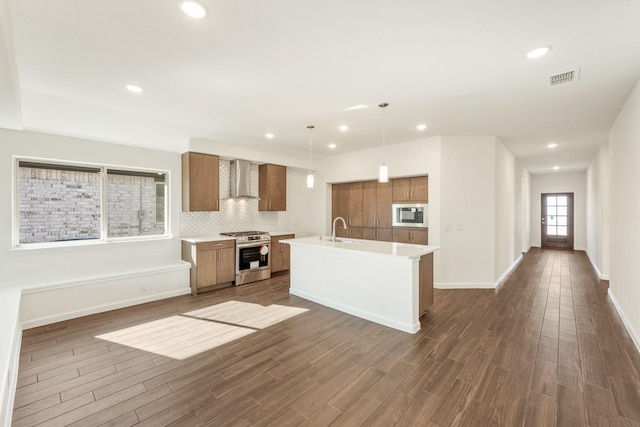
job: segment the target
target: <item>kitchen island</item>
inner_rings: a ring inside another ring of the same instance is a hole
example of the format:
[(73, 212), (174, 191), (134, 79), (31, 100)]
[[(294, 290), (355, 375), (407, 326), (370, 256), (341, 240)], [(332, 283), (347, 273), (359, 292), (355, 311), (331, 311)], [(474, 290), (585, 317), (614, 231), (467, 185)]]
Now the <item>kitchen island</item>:
[(406, 332), (415, 333), (420, 329), (419, 318), (433, 302), (433, 252), (440, 248), (432, 246), (343, 238), (332, 241), (330, 237), (316, 236), (283, 240), (280, 243), (288, 243), (291, 247), (290, 293), (329, 307)]

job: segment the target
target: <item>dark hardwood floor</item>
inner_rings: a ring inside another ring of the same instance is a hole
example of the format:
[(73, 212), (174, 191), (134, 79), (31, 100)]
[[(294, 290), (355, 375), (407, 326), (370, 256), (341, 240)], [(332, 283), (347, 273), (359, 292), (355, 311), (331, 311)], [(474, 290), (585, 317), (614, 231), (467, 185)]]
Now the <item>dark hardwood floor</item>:
[(323, 425), (366, 426), (640, 426), (640, 357), (607, 295), (607, 283), (599, 281), (583, 252), (532, 249), (497, 290), (435, 290), (435, 303), (422, 320), (422, 329), (415, 335), (400, 332), (288, 295), (288, 274), (246, 286), (169, 299), (24, 331), (13, 425), (143, 426), (256, 426)]

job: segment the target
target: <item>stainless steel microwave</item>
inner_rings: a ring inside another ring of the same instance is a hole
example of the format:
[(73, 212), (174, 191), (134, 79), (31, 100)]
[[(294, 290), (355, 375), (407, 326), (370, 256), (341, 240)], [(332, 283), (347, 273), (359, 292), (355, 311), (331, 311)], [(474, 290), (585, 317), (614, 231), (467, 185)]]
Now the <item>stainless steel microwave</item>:
[(419, 227), (428, 227), (428, 204), (393, 204), (392, 207), (393, 210), (392, 215), (392, 226)]

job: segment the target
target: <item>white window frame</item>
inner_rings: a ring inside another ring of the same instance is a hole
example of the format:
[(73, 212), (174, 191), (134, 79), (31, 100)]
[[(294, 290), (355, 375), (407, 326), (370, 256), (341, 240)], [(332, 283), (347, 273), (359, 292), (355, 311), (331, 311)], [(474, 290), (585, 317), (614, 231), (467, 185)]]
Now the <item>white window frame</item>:
[[(171, 197), (171, 172), (167, 170), (138, 167), (115, 165), (42, 158), (13, 156), (12, 213), (12, 248), (17, 249), (31, 249), (82, 246), (120, 242), (135, 242), (171, 239), (171, 220), (170, 215)], [(41, 163), (45, 164), (76, 167), (93, 168), (100, 169), (100, 238), (88, 240), (74, 240), (59, 242), (27, 243), (20, 243), (19, 226), (19, 162)], [(165, 178), (165, 201), (164, 205), (165, 213), (165, 229), (163, 234), (140, 236), (108, 237), (107, 196), (107, 170), (114, 170), (156, 174), (163, 174)]]

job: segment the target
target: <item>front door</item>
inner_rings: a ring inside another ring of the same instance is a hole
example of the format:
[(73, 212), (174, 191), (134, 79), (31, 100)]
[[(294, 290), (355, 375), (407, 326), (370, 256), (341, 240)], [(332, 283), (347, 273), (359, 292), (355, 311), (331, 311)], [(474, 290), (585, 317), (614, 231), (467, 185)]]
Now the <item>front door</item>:
[(545, 248), (568, 249), (573, 249), (574, 239), (573, 222), (573, 193), (543, 193), (541, 196), (542, 219), (541, 217), (541, 246)]

